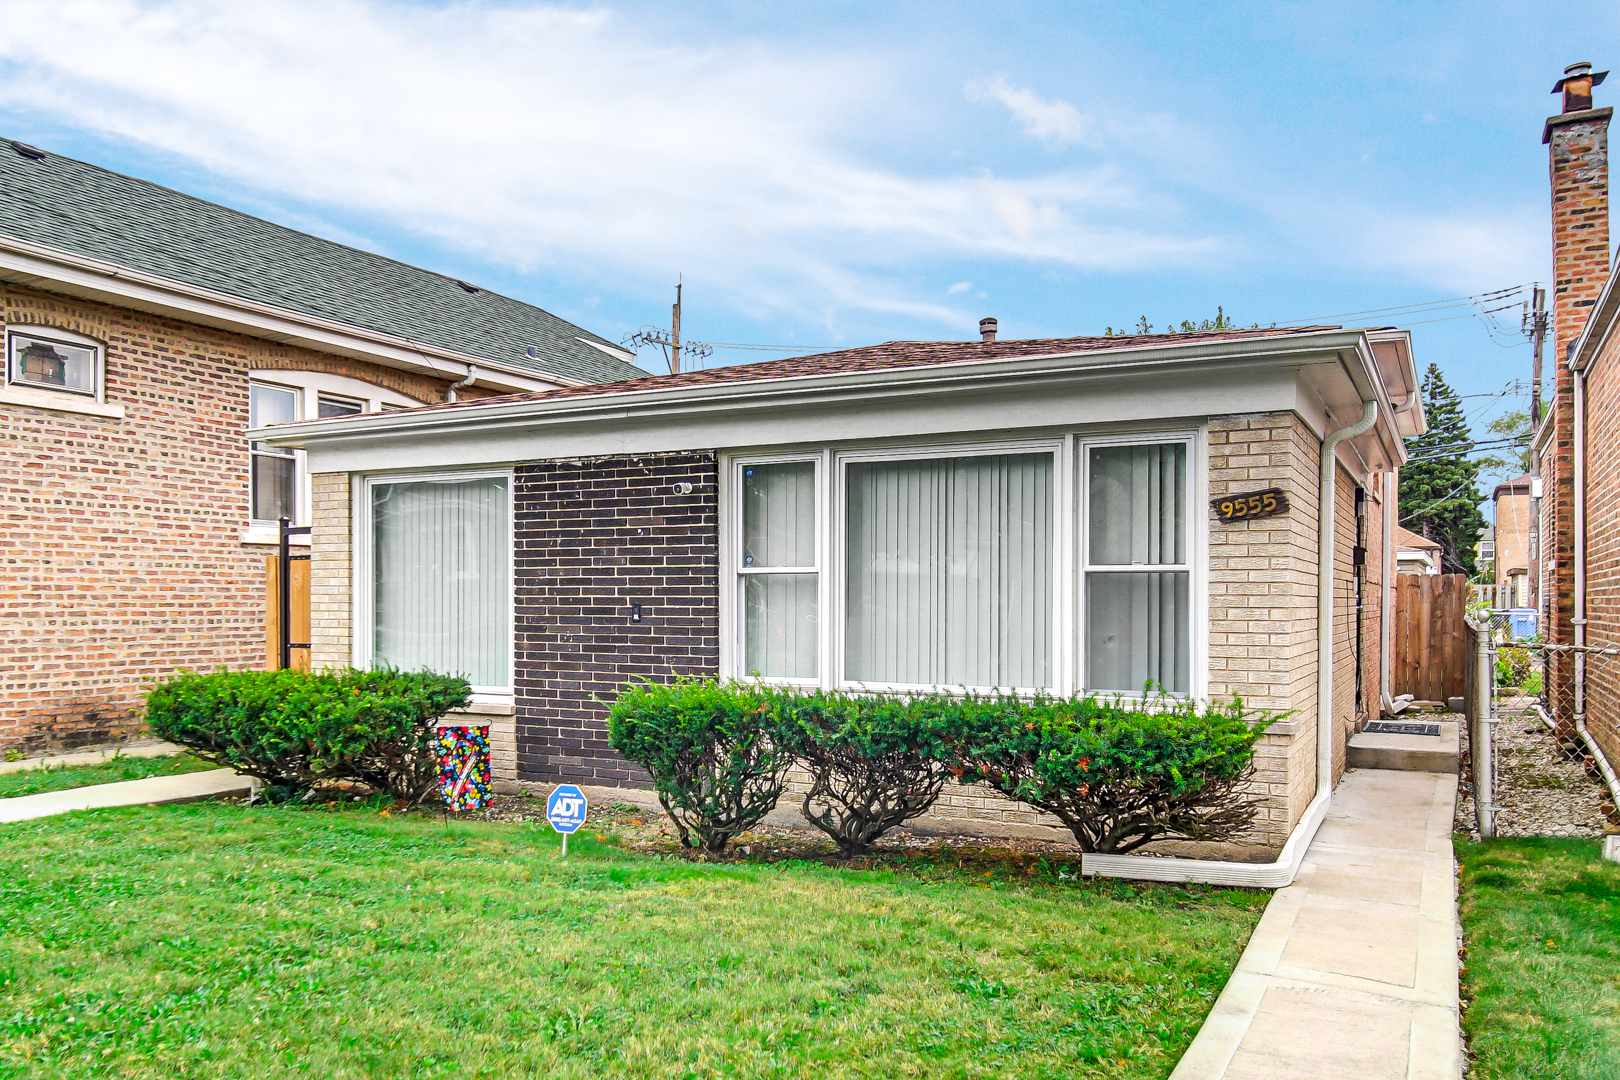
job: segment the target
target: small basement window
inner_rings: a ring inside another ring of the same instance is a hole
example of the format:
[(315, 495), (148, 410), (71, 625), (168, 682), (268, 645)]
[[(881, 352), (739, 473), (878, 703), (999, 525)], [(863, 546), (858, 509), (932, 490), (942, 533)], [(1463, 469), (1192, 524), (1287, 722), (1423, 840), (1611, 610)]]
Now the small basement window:
[(13, 385), (97, 397), (100, 389), (101, 351), (100, 346), (76, 335), (13, 329), (7, 333), (7, 383)]

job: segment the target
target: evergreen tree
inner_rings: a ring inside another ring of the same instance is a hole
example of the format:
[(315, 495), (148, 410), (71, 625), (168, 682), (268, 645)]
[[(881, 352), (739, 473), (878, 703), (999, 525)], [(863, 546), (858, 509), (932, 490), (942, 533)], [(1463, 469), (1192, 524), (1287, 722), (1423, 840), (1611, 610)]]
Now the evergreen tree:
[(1483, 498), (1477, 486), (1479, 465), (1466, 457), (1473, 442), (1461, 401), (1445, 381), (1437, 365), (1430, 364), (1422, 385), (1428, 433), (1405, 440), (1409, 454), (1414, 460), (1402, 468), (1400, 476), (1400, 524), (1441, 545), (1445, 572), (1474, 575), (1477, 544), (1485, 523), (1479, 505)]

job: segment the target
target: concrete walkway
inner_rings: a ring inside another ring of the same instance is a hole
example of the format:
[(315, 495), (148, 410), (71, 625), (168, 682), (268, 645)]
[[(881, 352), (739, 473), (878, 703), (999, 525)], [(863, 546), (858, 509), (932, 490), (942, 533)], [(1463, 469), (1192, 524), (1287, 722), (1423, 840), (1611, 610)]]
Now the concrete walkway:
[(1459, 1026), (1458, 933), (1451, 838), (1457, 778), (1453, 775), (1368, 769), (1345, 773), (1328, 815), (1312, 843), (1296, 883), (1274, 894), (1232, 978), (1170, 1080), (1459, 1080), (1462, 1060)]
[(98, 785), (0, 800), (0, 823), (22, 821), (80, 810), (133, 805), (177, 803), (230, 795), (245, 795), (251, 790), (253, 779), (226, 768), (207, 771)]
[(168, 742), (155, 741), (146, 743), (125, 745), (107, 749), (74, 752), (8, 761), (0, 761), (0, 774), (38, 769), (99, 764), (121, 758), (146, 758), (164, 756), (180, 752), (183, 748)]

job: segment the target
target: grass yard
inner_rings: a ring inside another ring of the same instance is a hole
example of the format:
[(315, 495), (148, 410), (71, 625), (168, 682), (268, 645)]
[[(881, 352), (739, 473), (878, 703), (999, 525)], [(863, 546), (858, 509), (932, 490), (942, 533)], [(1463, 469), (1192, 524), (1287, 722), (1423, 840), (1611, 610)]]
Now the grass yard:
[(1465, 1005), (1463, 1024), (1474, 1060), (1474, 1076), (1484, 1080), (1540, 1078), (1576, 1080), (1620, 1077), (1620, 865), (1601, 860), (1597, 841), (1536, 838), (1457, 843), (1462, 870), (1460, 909), (1467, 951), (1463, 985)]
[(0, 773), (0, 799), (58, 791), (96, 785), (214, 769), (220, 767), (185, 754), (174, 754), (149, 758), (123, 757), (92, 765), (46, 767)]
[(1192, 1038), (1238, 957), (1268, 897), (1252, 891), (1029, 880), (945, 861), (899, 869), (845, 870), (805, 862), (708, 864), (628, 853), (600, 834), (577, 833), (564, 863), (549, 828), (382, 817), (359, 804), (310, 811), (200, 803), (77, 814), (0, 827), (0, 1077), (1018, 1077), (1165, 1077)]

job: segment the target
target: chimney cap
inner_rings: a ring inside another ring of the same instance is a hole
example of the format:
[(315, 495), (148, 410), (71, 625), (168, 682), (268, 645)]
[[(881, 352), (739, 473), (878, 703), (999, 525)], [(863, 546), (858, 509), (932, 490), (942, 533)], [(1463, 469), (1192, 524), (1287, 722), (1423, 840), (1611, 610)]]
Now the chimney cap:
[[(1609, 71), (1593, 73), (1591, 62), (1578, 62), (1567, 66), (1564, 71), (1564, 77), (1556, 82), (1551, 93), (1565, 93), (1565, 112), (1591, 108), (1591, 88), (1602, 85)], [(1572, 83), (1578, 84), (1583, 82), (1587, 83), (1586, 87), (1572, 86), (1565, 86)]]
[(996, 337), (998, 323), (996, 318), (992, 317), (981, 318), (979, 324), (979, 328), (982, 340), (987, 342), (994, 341)]

